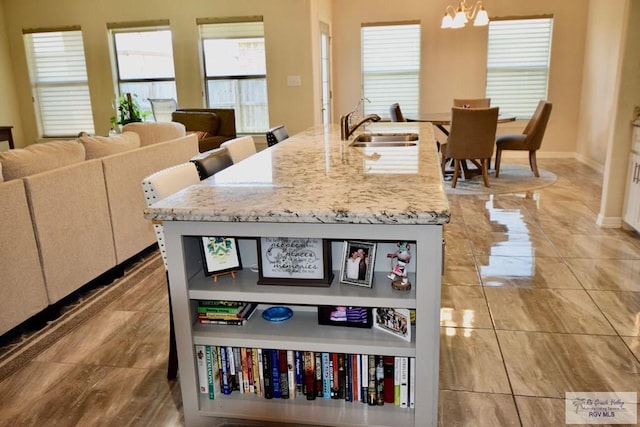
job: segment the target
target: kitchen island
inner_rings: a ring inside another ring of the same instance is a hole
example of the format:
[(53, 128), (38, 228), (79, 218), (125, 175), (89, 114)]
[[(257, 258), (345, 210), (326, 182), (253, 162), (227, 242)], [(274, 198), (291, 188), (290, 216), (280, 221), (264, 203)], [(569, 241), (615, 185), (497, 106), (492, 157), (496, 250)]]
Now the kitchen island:
[[(437, 425), (440, 290), (443, 257), (442, 226), (448, 222), (450, 214), (444, 189), (432, 127), (429, 123), (375, 123), (358, 132), (390, 133), (411, 132), (419, 135), (418, 144), (405, 146), (351, 147), (349, 141), (340, 141), (338, 125), (311, 128), (249, 158), (196, 185), (187, 188), (149, 207), (146, 212), (146, 218), (163, 221), (169, 268), (169, 277), (179, 359), (179, 368), (186, 425), (210, 425), (212, 417), (231, 418), (300, 425), (420, 426)], [(199, 392), (195, 345), (367, 354), (415, 358), (414, 408), (404, 408), (391, 404), (376, 406), (336, 399), (266, 399), (262, 396), (245, 394), (216, 395), (214, 400)], [(254, 268), (260, 256), (256, 242), (259, 237), (321, 238), (331, 242), (333, 281), (330, 287), (256, 285), (258, 274)], [(412, 259), (408, 267), (412, 288), (408, 291), (393, 290), (386, 276), (390, 267), (383, 250), (378, 252), (372, 288), (339, 284), (342, 242), (347, 240), (379, 242), (379, 247), (401, 241), (412, 242)], [(315, 308), (319, 305), (404, 308), (415, 309), (416, 319), (410, 343), (378, 330), (318, 325)], [(243, 326), (200, 325), (196, 321), (195, 307), (198, 300), (226, 300), (260, 302), (261, 306), (286, 305), (294, 308), (294, 317), (282, 323), (265, 322), (258, 312)], [(229, 236), (238, 239), (243, 267), (235, 276), (220, 277), (216, 283), (204, 274), (199, 236)]]

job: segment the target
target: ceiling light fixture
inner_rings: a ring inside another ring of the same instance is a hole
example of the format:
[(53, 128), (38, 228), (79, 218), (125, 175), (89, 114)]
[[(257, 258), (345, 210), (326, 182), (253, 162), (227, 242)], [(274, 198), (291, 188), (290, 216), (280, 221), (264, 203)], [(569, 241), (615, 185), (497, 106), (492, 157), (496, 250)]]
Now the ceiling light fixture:
[(473, 7), (466, 5), (466, 0), (461, 0), (461, 1), (457, 9), (454, 9), (450, 4), (446, 8), (445, 13), (442, 19), (441, 28), (461, 28), (465, 26), (468, 21), (473, 20), (473, 26), (488, 26), (489, 20), (487, 12), (484, 8), (482, 1), (478, 1)]

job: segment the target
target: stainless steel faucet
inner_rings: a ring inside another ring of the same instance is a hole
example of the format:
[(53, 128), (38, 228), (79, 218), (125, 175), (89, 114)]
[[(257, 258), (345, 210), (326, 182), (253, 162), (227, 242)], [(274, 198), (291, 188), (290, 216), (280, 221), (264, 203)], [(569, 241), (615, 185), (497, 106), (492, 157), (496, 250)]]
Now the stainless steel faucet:
[(376, 114), (370, 114), (363, 117), (359, 120), (353, 125), (351, 125), (352, 116), (359, 110), (364, 101), (370, 102), (369, 98), (363, 97), (357, 103), (353, 110), (341, 116), (341, 140), (347, 140), (359, 127), (368, 122), (376, 122), (381, 120), (380, 116)]

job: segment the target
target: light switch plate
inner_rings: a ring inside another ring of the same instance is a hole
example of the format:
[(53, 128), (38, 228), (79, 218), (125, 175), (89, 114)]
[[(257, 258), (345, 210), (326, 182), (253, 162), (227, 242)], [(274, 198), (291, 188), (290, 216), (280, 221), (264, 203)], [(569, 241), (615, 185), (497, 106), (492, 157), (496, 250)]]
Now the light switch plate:
[(291, 76), (287, 76), (287, 85), (290, 86), (301, 86), (301, 76), (297, 75), (289, 75)]

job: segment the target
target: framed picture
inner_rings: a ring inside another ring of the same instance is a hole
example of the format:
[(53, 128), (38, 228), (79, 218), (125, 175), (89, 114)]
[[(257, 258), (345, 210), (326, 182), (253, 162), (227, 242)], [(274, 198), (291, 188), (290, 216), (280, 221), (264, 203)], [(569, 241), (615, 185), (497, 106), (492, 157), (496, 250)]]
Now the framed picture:
[(259, 276), (258, 285), (285, 285), (308, 286), (320, 286), (329, 287), (333, 279), (333, 273), (331, 267), (331, 249), (329, 240), (318, 238), (293, 238), (263, 237), (258, 239), (257, 244), (259, 254), (258, 258)]
[(368, 287), (372, 287), (372, 283), (374, 268), (376, 248), (376, 243), (357, 241), (346, 241), (344, 245), (343, 259), (340, 276), (340, 282), (342, 283)]
[(411, 342), (411, 326), (410, 311), (407, 309), (381, 308), (373, 308), (373, 327), (394, 335), (406, 341)]
[(236, 271), (242, 269), (241, 261), (236, 239), (227, 237), (216, 237), (205, 236), (201, 237), (204, 269), (206, 275), (217, 275)]
[(364, 328), (371, 328), (372, 324), (372, 309), (364, 307), (334, 306), (318, 306), (318, 324), (325, 325), (342, 326)]

